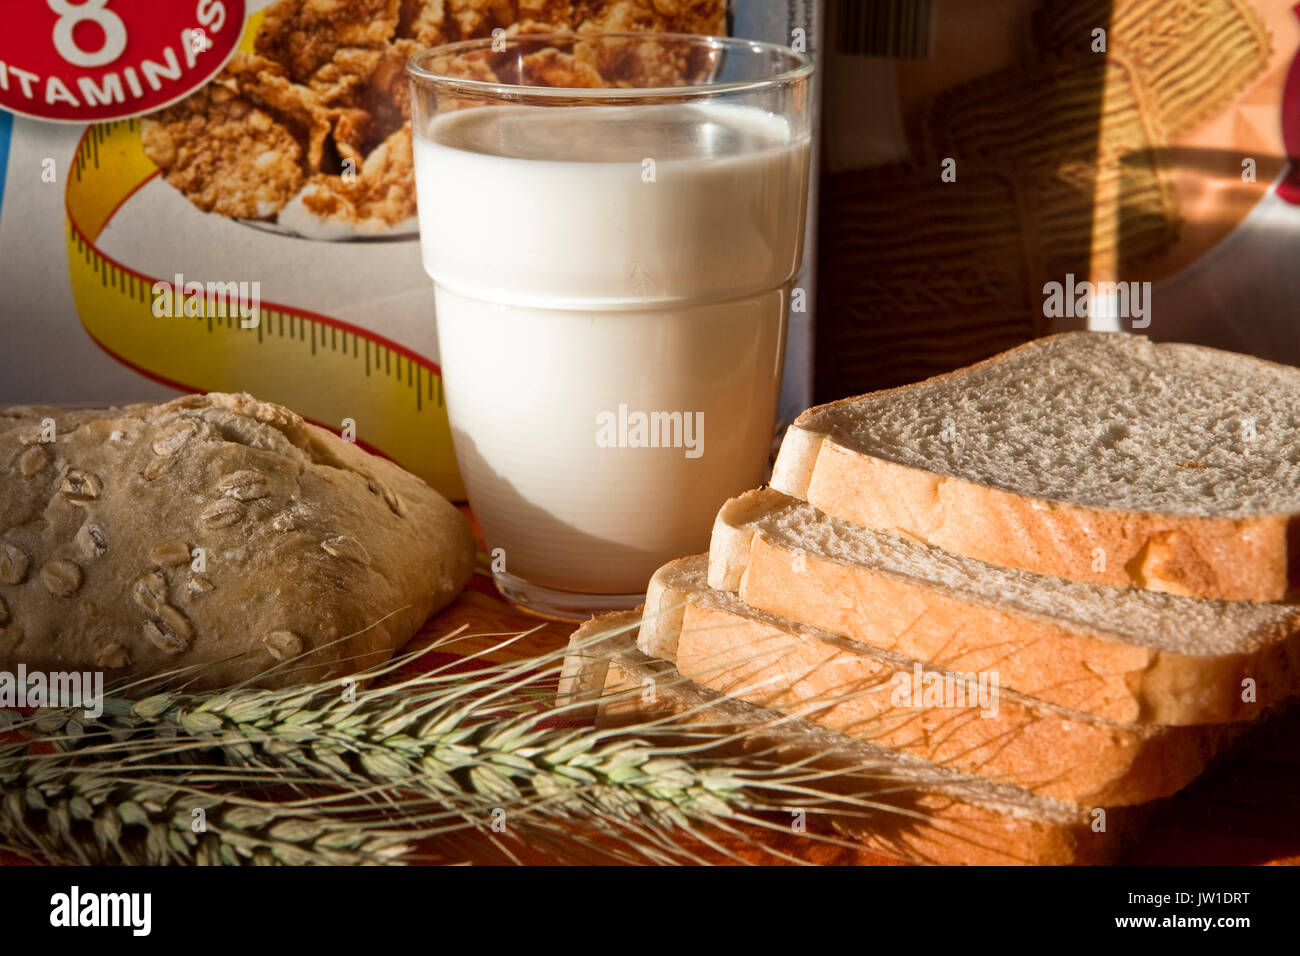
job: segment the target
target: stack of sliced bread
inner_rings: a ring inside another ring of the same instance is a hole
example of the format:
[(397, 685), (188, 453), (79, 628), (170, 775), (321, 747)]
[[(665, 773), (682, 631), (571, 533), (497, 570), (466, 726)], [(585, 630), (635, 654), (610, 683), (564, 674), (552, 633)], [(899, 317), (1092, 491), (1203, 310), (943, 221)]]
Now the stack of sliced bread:
[(738, 726), (772, 726), (772, 713), (787, 715), (773, 744), (792, 756), (833, 753), (841, 765), (885, 761), (913, 785), (904, 799), (911, 811), (849, 826), (869, 849), (940, 863), (1067, 863), (1112, 861), (1145, 809), (1192, 783), (1209, 764), (1300, 690), (1300, 606), (1286, 601), (1300, 577), (1300, 370), (1196, 346), (1155, 343), (1128, 333), (1073, 333), (1038, 340), (963, 370), (914, 385), (816, 407), (801, 416), (785, 435), (769, 488), (748, 492), (721, 507), (708, 554), (674, 560), (654, 575), (643, 611), (597, 618), (574, 634), (563, 691), (599, 699), (651, 677), (668, 690), (653, 699), (624, 695), (601, 709), (604, 721), (660, 710), (721, 715)]

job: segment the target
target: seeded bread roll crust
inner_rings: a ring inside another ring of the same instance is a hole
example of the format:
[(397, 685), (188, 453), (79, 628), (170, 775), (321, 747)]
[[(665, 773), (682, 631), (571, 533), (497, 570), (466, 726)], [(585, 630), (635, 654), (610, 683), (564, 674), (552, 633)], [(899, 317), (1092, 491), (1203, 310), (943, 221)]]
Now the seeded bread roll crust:
[(93, 410), (23, 407), (0, 410), (0, 669), (103, 670), (107, 679), (184, 670), (191, 687), (215, 687), (243, 681), (274, 687), (350, 673), (385, 660), (461, 590), (472, 570), (475, 544), (466, 520), (453, 506), (415, 477), (281, 408), (245, 395), (213, 394), (184, 397), (164, 404)]

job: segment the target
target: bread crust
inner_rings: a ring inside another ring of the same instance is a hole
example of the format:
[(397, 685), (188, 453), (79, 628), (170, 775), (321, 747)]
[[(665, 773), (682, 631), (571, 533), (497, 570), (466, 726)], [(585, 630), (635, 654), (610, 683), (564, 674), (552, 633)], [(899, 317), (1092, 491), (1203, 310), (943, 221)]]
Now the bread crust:
[[(997, 670), (1004, 686), (1046, 701), (1120, 722), (1182, 726), (1252, 720), (1289, 695), (1300, 675), (1300, 630), (1293, 616), (1291, 625), (1250, 652), (1218, 655), (1177, 654), (1125, 641), (1121, 636), (954, 592), (923, 579), (796, 550), (741, 522), (758, 514), (778, 496), (768, 492), (753, 492), (725, 504), (719, 514), (710, 551), (710, 585), (739, 591), (742, 601), (755, 608), (953, 671)], [(1243, 694), (1248, 679), (1255, 693)]]
[[(1070, 503), (1031, 498), (957, 478), (946, 477), (849, 449), (827, 436), (821, 441), (806, 493), (800, 496), (825, 512), (868, 528), (904, 530), (937, 547), (995, 564), (1096, 585), (1145, 588), (1192, 597), (1228, 600), (1276, 601), (1289, 593), (1288, 534), (1294, 519), (1283, 515), (1232, 518), (1164, 515), (1092, 508)], [(773, 487), (790, 493), (774, 480)]]
[[(1275, 601), (1284, 599), (1300, 581), (1300, 515), (1274, 514), (1229, 518), (1100, 508), (1009, 492), (971, 479), (945, 476), (849, 448), (813, 424), (827, 410), (858, 400), (850, 398), (805, 411), (787, 431), (773, 472), (772, 488), (808, 501), (826, 513), (870, 528), (903, 530), (948, 551), (1005, 566), (1097, 585), (1149, 588), (1192, 597), (1230, 600)], [(1033, 341), (970, 367), (877, 394), (912, 394), (922, 386), (931, 388), (1040, 345)]]
[[(1081, 806), (1039, 798), (1026, 791), (1017, 791), (1008, 802), (1000, 802), (1000, 793), (984, 781), (931, 766), (913, 765), (915, 785), (885, 781), (889, 801), (903, 812), (871, 814), (868, 819), (847, 815), (834, 819), (835, 829), (860, 842), (864, 850), (899, 859), (941, 865), (1053, 865), (1113, 863), (1148, 815), (1148, 808), (1107, 808), (1104, 829), (1092, 829), (1093, 814)], [(696, 683), (683, 680), (669, 661), (646, 656), (634, 647), (626, 630), (636, 622), (639, 612), (621, 612), (594, 619), (573, 632), (566, 668), (569, 692), (584, 695), (593, 711), (604, 696), (598, 723), (608, 727), (677, 712), (679, 719), (744, 730), (749, 748), (760, 748), (792, 763), (815, 760), (817, 766), (870, 769), (881, 757), (858, 742), (800, 719), (789, 719), (758, 729), (781, 715), (734, 700), (728, 700)], [(642, 693), (647, 679), (653, 680), (658, 692), (652, 698)]]
[[(182, 397), (166, 404), (77, 411), (23, 407), (0, 411), (0, 545), (26, 557), (27, 573), (0, 575), (0, 595), (8, 609), (0, 628), (0, 668), (103, 671), (106, 680), (179, 671), (189, 687), (217, 687), (247, 680), (268, 688), (324, 679), (380, 663), (461, 590), (472, 570), (475, 542), (464, 516), (416, 477), (278, 406), (241, 395), (215, 394)], [(52, 566), (77, 569), (52, 589), (41, 571)]]
[(1133, 805), (1168, 796), (1190, 783), (1204, 769), (1209, 759), (1246, 725), (1212, 725), (1180, 728), (1116, 723), (1040, 703), (1003, 690), (994, 715), (971, 706), (948, 708), (895, 704), (896, 674), (912, 675), (911, 663), (885, 658), (860, 644), (785, 622), (776, 624), (722, 609), (689, 604), (678, 646), (677, 669), (685, 676), (717, 691), (802, 717), (852, 736), (916, 758), (1089, 807)]

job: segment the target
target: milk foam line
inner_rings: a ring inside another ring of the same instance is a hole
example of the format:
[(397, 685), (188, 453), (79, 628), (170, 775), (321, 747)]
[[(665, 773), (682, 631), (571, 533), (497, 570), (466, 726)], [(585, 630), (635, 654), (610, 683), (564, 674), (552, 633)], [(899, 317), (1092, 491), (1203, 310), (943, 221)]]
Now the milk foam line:
[(441, 370), (437, 364), (377, 334), (338, 319), (288, 305), (263, 301), (256, 328), (242, 328), (238, 315), (156, 318), (152, 308), (154, 283), (171, 277), (156, 278), (110, 258), (95, 245), (116, 212), (159, 172), (143, 151), (137, 119), (89, 126), (77, 147), (66, 191), (68, 260), (73, 294), (81, 321), (91, 339), (113, 358), (146, 377), (182, 391), (246, 391), (294, 409), (312, 421), (339, 433), (345, 418), (355, 420), (357, 442), (392, 459), (453, 500), (464, 498), (447, 420)]

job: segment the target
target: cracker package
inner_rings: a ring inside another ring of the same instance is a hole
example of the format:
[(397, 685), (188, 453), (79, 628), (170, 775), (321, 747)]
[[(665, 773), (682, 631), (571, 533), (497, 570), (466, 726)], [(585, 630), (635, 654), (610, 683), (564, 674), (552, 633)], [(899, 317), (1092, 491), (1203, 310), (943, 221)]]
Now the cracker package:
[(910, 382), (971, 363), (1038, 335), (1075, 328), (1127, 329), (1161, 340), (1191, 341), (1300, 365), (1300, 338), (1292, 332), (1300, 310), (1300, 275), (1283, 265), (1300, 251), (1300, 191), (1292, 186), (1288, 156), (1300, 154), (1300, 83), (1293, 65), (1300, 43), (1300, 17), (1287, 0), (1009, 0), (972, 5), (961, 0), (883, 0), (869, 9), (837, 1), (828, 13), (827, 110), (816, 381), (819, 400)]
[[(433, 286), (420, 265), (406, 61), (422, 47), (494, 34), (637, 31), (727, 34), (799, 46), (817, 55), (821, 5), (814, 0), (775, 5), (759, 0), (190, 0), (165, 6), (143, 0), (51, 0), (10, 11), (0, 48), (0, 404), (93, 404), (170, 398), (180, 391), (244, 391), (287, 406), (410, 469), (453, 498), (464, 497), (449, 438), (436, 345)], [(781, 414), (790, 417), (811, 402), (811, 309), (792, 315)], [(561, 50), (543, 50), (545, 74), (552, 86), (589, 86), (602, 78)], [(483, 62), (449, 62), (447, 68), (481, 79), (498, 79)], [(814, 245), (810, 240), (799, 285), (812, 295)]]

